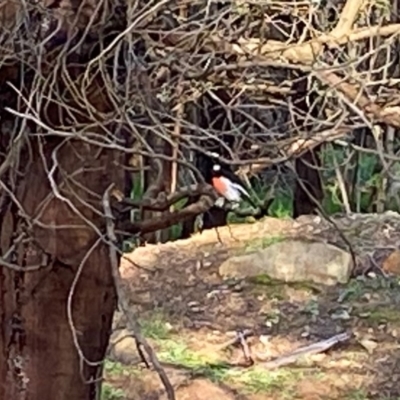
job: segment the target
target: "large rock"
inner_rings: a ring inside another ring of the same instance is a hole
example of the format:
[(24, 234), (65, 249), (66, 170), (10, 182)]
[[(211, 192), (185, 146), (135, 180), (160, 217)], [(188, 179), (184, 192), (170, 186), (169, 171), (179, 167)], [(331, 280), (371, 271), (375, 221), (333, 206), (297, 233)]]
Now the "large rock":
[(337, 283), (345, 283), (349, 280), (353, 267), (352, 257), (349, 253), (332, 245), (326, 243), (301, 240), (285, 240), (278, 243), (274, 243), (268, 247), (249, 254), (231, 257), (222, 264), (219, 269), (220, 275), (227, 278), (241, 278), (254, 277), (266, 275), (273, 279), (281, 280), (285, 282), (298, 282), (311, 281), (318, 283), (329, 285), (333, 285)]

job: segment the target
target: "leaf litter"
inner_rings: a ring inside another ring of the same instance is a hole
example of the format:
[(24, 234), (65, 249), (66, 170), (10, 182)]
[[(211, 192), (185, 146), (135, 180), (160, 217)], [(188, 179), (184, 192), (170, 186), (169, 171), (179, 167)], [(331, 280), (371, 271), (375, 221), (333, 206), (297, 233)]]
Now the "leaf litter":
[[(268, 218), (253, 224), (234, 225), (229, 229), (219, 227), (220, 243), (214, 231), (206, 231), (189, 239), (160, 245), (149, 245), (137, 249), (122, 260), (121, 269), (125, 284), (131, 295), (131, 305), (147, 324), (147, 334), (151, 336), (169, 374), (181, 376), (175, 384), (177, 399), (305, 399), (397, 399), (400, 395), (400, 349), (398, 343), (400, 328), (400, 294), (398, 277), (380, 274), (381, 265), (391, 253), (400, 246), (400, 217), (391, 213), (379, 215), (342, 216), (334, 219), (353, 247), (357, 257), (357, 275), (347, 284), (328, 288), (286, 285), (260, 280), (223, 282), (218, 274), (218, 266), (231, 255), (241, 253), (245, 247), (253, 249), (289, 237), (317, 238), (345, 248), (346, 244), (332, 226), (318, 217), (302, 217), (297, 221)], [(135, 372), (130, 380), (118, 383), (118, 374), (106, 374), (106, 381), (111, 380), (116, 389), (124, 391), (126, 399), (163, 399), (164, 393), (153, 372), (141, 370), (140, 379)], [(300, 348), (314, 349), (317, 354), (297, 357)], [(162, 320), (171, 327), (167, 338), (160, 326)], [(132, 389), (133, 382), (146, 388), (138, 394)], [(157, 324), (151, 333), (154, 311), (157, 310)], [(138, 366), (124, 367), (137, 372)], [(143, 267), (138, 269), (129, 259)], [(157, 339), (157, 330), (164, 333)], [(275, 366), (271, 370), (264, 365)]]

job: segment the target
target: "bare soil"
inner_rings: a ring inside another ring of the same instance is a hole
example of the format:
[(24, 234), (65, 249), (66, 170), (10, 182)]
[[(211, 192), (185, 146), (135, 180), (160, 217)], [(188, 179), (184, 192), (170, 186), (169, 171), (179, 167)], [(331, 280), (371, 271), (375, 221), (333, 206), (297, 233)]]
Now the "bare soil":
[[(400, 399), (400, 350), (398, 338), (400, 334), (400, 289), (396, 278), (379, 278), (379, 268), (382, 262), (400, 243), (399, 220), (389, 215), (384, 217), (373, 216), (340, 221), (341, 234), (323, 221), (310, 217), (299, 222), (269, 218), (253, 224), (237, 225), (196, 235), (189, 239), (160, 245), (148, 245), (137, 249), (122, 260), (121, 271), (132, 307), (142, 321), (151, 320), (156, 312), (168, 323), (174, 343), (181, 343), (193, 354), (212, 363), (245, 363), (241, 347), (222, 349), (221, 345), (234, 336), (236, 331), (250, 329), (255, 333), (248, 341), (256, 367), (237, 369), (234, 373), (219, 375), (215, 372), (194, 371), (167, 360), (163, 364), (175, 387), (178, 400), (218, 400), (222, 399), (255, 400), (302, 399), (306, 400), (329, 399)], [(323, 238), (344, 247), (350, 242), (359, 261), (358, 274), (374, 269), (378, 277), (353, 278), (347, 285), (333, 287), (268, 284), (261, 282), (224, 282), (218, 274), (218, 266), (231, 255), (261, 246), (275, 238), (294, 235)], [(121, 392), (119, 399), (136, 400), (166, 399), (156, 373), (136, 366), (123, 372), (106, 374), (106, 382)], [(270, 371), (262, 368), (262, 362), (307, 344), (328, 338), (340, 332), (351, 332), (352, 338), (347, 342), (337, 346), (325, 353), (310, 357), (297, 363)]]

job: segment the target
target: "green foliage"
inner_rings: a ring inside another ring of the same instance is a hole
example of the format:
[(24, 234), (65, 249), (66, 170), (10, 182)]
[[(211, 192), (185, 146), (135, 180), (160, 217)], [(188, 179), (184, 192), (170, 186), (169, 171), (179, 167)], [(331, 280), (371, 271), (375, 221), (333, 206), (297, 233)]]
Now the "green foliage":
[(281, 218), (286, 218), (292, 216), (292, 210), (293, 196), (290, 190), (287, 188), (278, 187), (276, 191), (272, 194), (272, 188), (267, 185), (259, 180), (257, 180), (253, 183), (252, 190), (254, 193), (253, 200), (258, 203), (259, 199), (264, 200), (269, 198), (273, 198), (273, 200), (269, 207), (269, 215), (274, 217)]
[(104, 372), (105, 372), (110, 375), (117, 375), (122, 374), (125, 372), (126, 368), (127, 367), (121, 364), (121, 363), (108, 360), (106, 360), (106, 361), (104, 364)]
[(271, 205), (269, 209), (269, 215), (273, 217), (280, 218), (287, 218), (292, 216), (293, 212), (293, 195), (287, 191), (277, 195)]
[[(381, 162), (378, 155), (366, 153), (351, 154), (352, 149), (338, 145), (328, 144), (321, 153), (321, 164), (320, 171), (324, 194), (321, 206), (327, 214), (333, 214), (345, 211), (341, 190), (339, 185), (337, 173), (337, 167), (346, 185), (347, 194), (352, 211), (358, 212), (373, 212), (376, 200), (376, 193), (383, 193), (383, 177), (379, 171)], [(254, 179), (250, 192), (256, 205), (268, 198), (273, 198), (268, 211), (269, 216), (280, 218), (287, 218), (293, 216), (293, 196), (292, 189), (282, 182), (272, 188), (260, 180)], [(143, 184), (141, 174), (135, 174), (131, 198), (138, 200), (143, 197)], [(386, 199), (385, 206), (387, 210), (400, 211), (400, 203), (395, 195)], [(169, 228), (169, 240), (175, 240), (180, 237), (182, 230), (182, 224), (177, 224)], [(228, 218), (229, 223), (253, 222), (255, 218), (244, 218), (238, 217), (231, 212)], [(124, 243), (123, 251), (132, 251), (136, 244), (134, 240), (129, 240)], [(186, 205), (187, 199), (184, 199), (174, 205), (174, 210), (180, 210)], [(400, 163), (393, 163), (390, 168), (393, 173), (400, 172)], [(137, 220), (139, 216), (138, 210), (132, 212), (131, 220)], [(244, 201), (241, 205), (241, 209), (248, 208), (249, 204)]]
[(156, 340), (164, 340), (168, 339), (171, 335), (171, 328), (161, 311), (157, 310), (154, 310), (150, 318), (144, 319), (140, 321), (140, 324), (142, 332), (145, 337), (150, 338)]
[[(333, 214), (339, 212), (343, 212), (344, 208), (342, 196), (335, 168), (336, 165), (347, 185), (349, 201), (353, 211), (368, 212), (372, 212), (376, 193), (382, 190), (383, 178), (381, 173), (379, 172), (380, 162), (379, 156), (374, 154), (362, 153), (357, 154), (357, 156), (351, 157), (350, 150), (341, 146), (328, 145), (321, 153), (322, 164), (321, 168), (322, 172), (321, 175), (323, 184), (324, 196), (322, 205), (324, 210), (329, 214)], [(386, 208), (398, 211), (398, 205), (387, 203)]]
[[(347, 195), (349, 199), (350, 205), (353, 211), (368, 212), (372, 212), (375, 199), (376, 192), (380, 191), (383, 183), (382, 175), (379, 171), (380, 164), (380, 160), (378, 155), (366, 153), (351, 156), (350, 149), (329, 144), (325, 148), (321, 153), (321, 163), (320, 172), (324, 194), (321, 206), (327, 214), (333, 214), (345, 211), (342, 195), (339, 184), (337, 173), (338, 168), (346, 185)], [(269, 208), (269, 215), (278, 218), (286, 218), (291, 216), (293, 212), (293, 194), (290, 188), (282, 184), (274, 189), (274, 193), (271, 193), (271, 189), (266, 185), (259, 182), (254, 182), (252, 189), (255, 195), (253, 198), (264, 199), (272, 196), (274, 199)], [(387, 209), (398, 211), (399, 207), (396, 201), (391, 200), (387, 202)], [(400, 173), (400, 162), (398, 168)]]
[[(168, 328), (168, 324), (161, 312), (156, 311), (154, 315), (149, 319), (141, 321), (142, 332), (147, 338), (151, 338), (156, 344), (158, 357), (162, 362), (175, 364), (183, 367), (191, 372), (192, 377), (204, 377), (216, 382), (235, 383), (242, 387), (245, 392), (260, 392), (267, 393), (277, 390), (285, 385), (287, 386), (286, 394), (296, 382), (299, 376), (298, 372), (288, 369), (283, 368), (276, 371), (268, 371), (268, 373), (261, 367), (255, 367), (244, 370), (233, 368), (220, 360), (218, 355), (214, 352), (192, 350), (182, 337), (182, 334), (178, 336), (172, 333)], [(112, 363), (108, 362), (105, 367), (107, 373), (112, 374), (117, 373), (121, 367), (116, 363)]]
[[(181, 235), (182, 229), (182, 224), (177, 224), (175, 225), (174, 225), (169, 228), (170, 232), (170, 236), (171, 240), (174, 240), (178, 239)], [(178, 211), (184, 208), (187, 202), (187, 199), (183, 199), (174, 204), (174, 210)]]
[(101, 400), (123, 400), (127, 397), (123, 390), (116, 388), (115, 388), (106, 382), (102, 384)]
[(215, 362), (204, 355), (191, 350), (183, 343), (173, 340), (168, 340), (161, 344), (161, 349), (158, 353), (160, 360), (182, 366), (191, 371), (193, 376), (200, 376), (205, 377), (213, 381), (238, 384), (247, 392), (259, 392), (266, 393), (281, 389), (286, 386), (285, 393), (287, 393), (291, 387), (295, 385), (300, 374), (295, 371), (283, 368), (276, 371), (268, 371), (268, 373), (261, 367), (253, 367), (245, 370), (233, 368), (226, 364), (219, 362)]

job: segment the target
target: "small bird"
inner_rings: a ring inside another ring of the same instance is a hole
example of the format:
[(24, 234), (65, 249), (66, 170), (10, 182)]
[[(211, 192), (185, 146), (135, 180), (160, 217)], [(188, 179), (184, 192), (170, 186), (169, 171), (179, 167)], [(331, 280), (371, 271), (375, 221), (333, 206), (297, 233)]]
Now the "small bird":
[(219, 194), (228, 201), (232, 203), (239, 203), (244, 198), (255, 208), (257, 208), (252, 200), (250, 195), (245, 188), (243, 183), (237, 175), (230, 170), (226, 168), (222, 168), (222, 165), (215, 163), (212, 168), (212, 184), (214, 188), (217, 192)]

